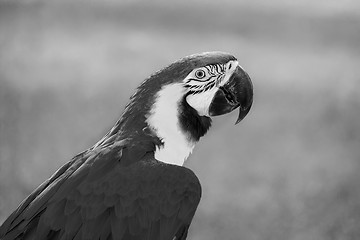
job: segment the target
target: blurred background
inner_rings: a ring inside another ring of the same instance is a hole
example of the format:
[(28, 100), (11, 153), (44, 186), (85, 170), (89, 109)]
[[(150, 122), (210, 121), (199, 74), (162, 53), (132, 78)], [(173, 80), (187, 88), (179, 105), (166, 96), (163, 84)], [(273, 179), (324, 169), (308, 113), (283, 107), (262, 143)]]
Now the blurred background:
[(91, 146), (109, 130), (118, 118), (136, 86), (151, 73), (184, 56), (198, 52), (220, 50), (234, 54), (253, 80), (255, 92), (253, 108), (241, 124), (234, 126), (237, 113), (215, 118), (212, 130), (198, 145), (186, 166), (192, 168), (203, 185), (203, 196), (189, 233), (189, 239), (200, 240), (210, 239), (285, 240), (360, 239), (360, 4), (358, 0), (253, 1), (167, 1), (163, 0), (151, 1), (80, 0), (20, 1), (0, 1), (0, 224), (31, 191), (77, 153)]

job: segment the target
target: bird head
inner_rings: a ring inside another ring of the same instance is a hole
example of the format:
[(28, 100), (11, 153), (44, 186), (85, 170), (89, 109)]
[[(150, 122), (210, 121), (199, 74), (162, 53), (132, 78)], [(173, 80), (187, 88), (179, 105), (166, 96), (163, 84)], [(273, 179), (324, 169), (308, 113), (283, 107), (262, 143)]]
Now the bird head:
[(252, 84), (249, 76), (240, 66), (237, 60), (232, 56), (222, 53), (206, 53), (200, 56), (212, 58), (213, 63), (205, 61), (203, 66), (201, 65), (195, 68), (186, 76), (182, 82), (184, 86), (186, 94), (186, 100), (189, 105), (196, 110), (199, 115), (211, 117), (225, 114), (239, 108), (239, 113), (236, 124), (240, 122), (247, 114), (251, 108), (253, 92)]
[(252, 84), (249, 76), (240, 66), (236, 58), (229, 54), (221, 52), (208, 52), (188, 56), (175, 62), (150, 76), (140, 85), (127, 106), (120, 122), (123, 131), (138, 132), (144, 129), (150, 129), (151, 134), (160, 140), (161, 144), (155, 154), (156, 159), (166, 162), (182, 165), (185, 160), (191, 152), (195, 144), (208, 130), (211, 124), (211, 117), (225, 114), (239, 108), (239, 112), (236, 123), (240, 122), (248, 113), (252, 104), (253, 92)]

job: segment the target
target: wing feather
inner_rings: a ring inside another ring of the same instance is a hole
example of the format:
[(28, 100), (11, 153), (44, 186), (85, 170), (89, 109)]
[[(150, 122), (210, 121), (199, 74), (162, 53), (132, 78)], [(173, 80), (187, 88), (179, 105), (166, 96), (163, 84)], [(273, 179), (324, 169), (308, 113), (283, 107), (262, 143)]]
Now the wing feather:
[(83, 223), (83, 222), (79, 213), (79, 209), (78, 209), (70, 215), (67, 215), (67, 219), (65, 223), (64, 230), (66, 238), (64, 239), (73, 239), (79, 231)]
[(122, 240), (125, 233), (127, 229), (127, 224), (126, 219), (122, 217), (116, 216), (114, 212), (112, 212), (110, 217), (111, 229), (111, 235), (113, 240)]
[[(156, 239), (165, 240), (179, 239), (187, 229), (192, 219), (200, 199), (201, 189), (198, 180), (192, 171), (186, 168), (162, 163), (153, 158), (153, 153), (134, 154), (135, 150), (127, 150), (127, 154), (122, 154), (123, 146), (117, 144), (113, 147), (108, 146), (104, 149), (82, 153), (57, 171), (50, 179), (36, 189), (5, 222), (0, 229), (0, 238), (6, 240), (16, 239), (20, 237), (24, 239), (85, 239), (152, 240)], [(143, 156), (136, 161), (130, 161), (126, 157)], [(120, 164), (124, 160), (127, 164)]]

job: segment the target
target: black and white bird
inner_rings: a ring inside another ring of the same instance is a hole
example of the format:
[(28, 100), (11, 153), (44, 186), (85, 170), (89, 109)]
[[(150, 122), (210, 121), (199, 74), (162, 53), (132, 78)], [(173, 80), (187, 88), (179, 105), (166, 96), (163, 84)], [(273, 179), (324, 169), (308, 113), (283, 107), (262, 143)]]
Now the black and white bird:
[(66, 240), (70, 239), (133, 240), (184, 240), (201, 197), (201, 187), (198, 179), (194, 173), (183, 165), (197, 142), (209, 130), (211, 123), (211, 117), (228, 113), (239, 108), (237, 123), (243, 119), (249, 111), (252, 104), (253, 88), (249, 76), (240, 66), (236, 58), (230, 54), (219, 52), (210, 52), (188, 56), (179, 60), (150, 76), (138, 88), (113, 128), (95, 145), (74, 157), (31, 193), (5, 221), (0, 228), (0, 240), (27, 239), (41, 240), (46, 239)]

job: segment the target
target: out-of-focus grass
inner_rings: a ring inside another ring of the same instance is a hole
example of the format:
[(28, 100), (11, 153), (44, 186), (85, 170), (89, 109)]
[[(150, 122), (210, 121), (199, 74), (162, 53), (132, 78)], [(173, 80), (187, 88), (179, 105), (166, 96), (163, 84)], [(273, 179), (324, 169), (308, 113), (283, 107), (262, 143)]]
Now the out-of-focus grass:
[(359, 65), (360, 20), (355, 1), (349, 1), (336, 11), (317, 0), (314, 8), (309, 9), (303, 4), (284, 4), (279, 0), (270, 6), (256, 3), (227, 1), (223, 4), (200, 1), (177, 3), (157, 1), (150, 4), (142, 1), (118, 3), (112, 2), (65, 2), (1, 3), (0, 9), (0, 218), (5, 218), (26, 195), (72, 156), (95, 143), (117, 119), (135, 87), (150, 73), (183, 56), (196, 52), (219, 50), (234, 53), (253, 79), (255, 94), (253, 109), (240, 125), (234, 126), (236, 113), (214, 119), (213, 129), (197, 146), (187, 165), (197, 173), (203, 185), (203, 197), (190, 232), (189, 239), (317, 239), (358, 239), (360, 226), (360, 190), (358, 185), (360, 128)]

